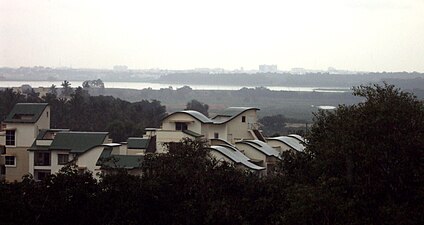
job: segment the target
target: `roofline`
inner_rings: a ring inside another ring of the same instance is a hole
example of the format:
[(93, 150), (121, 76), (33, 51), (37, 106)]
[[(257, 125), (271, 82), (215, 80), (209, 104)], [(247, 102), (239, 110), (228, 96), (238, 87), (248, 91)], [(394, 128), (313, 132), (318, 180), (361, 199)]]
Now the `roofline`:
[(300, 151), (298, 150), (290, 144), (282, 140), (275, 138), (269, 138), (266, 140), (273, 140), (281, 142), (287, 145), (294, 150), (298, 152), (302, 152), (304, 151)]
[(213, 118), (212, 120), (219, 116), (222, 116), (229, 117), (231, 118), (227, 120), (222, 122), (215, 122), (212, 124), (217, 124), (219, 125), (224, 124), (232, 120), (238, 116), (242, 114), (247, 111), (251, 110), (255, 110), (259, 111), (261, 109), (254, 107), (246, 107), (248, 108), (244, 110), (237, 114), (232, 116), (224, 115), (219, 115), (219, 114), (214, 117)]
[(39, 115), (34, 122), (28, 121), (6, 121), (6, 119), (2, 122), (7, 123), (23, 123), (32, 124), (37, 123), (45, 109), (47, 109), (45, 108), (51, 104), (45, 103), (16, 103), (15, 106), (19, 104), (23, 105), (24, 104), (35, 104), (44, 105), (44, 107), (42, 111)]
[(235, 142), (238, 143), (248, 145), (256, 149), (261, 152), (267, 156), (272, 157), (274, 157), (278, 159), (282, 159), (276, 156), (271, 154), (267, 154), (266, 152), (261, 150), (261, 148), (260, 150), (261, 146), (257, 146), (259, 145), (253, 142), (248, 141), (250, 140), (247, 140), (243, 141)]
[(185, 111), (177, 111), (179, 112), (174, 112), (164, 117), (162, 120), (163, 121), (169, 117), (175, 114), (181, 113), (186, 114), (190, 116), (203, 124), (214, 124), (213, 121), (209, 122), (206, 123), (200, 120), (189, 113)]
[[(207, 149), (213, 150), (218, 152), (230, 160), (234, 163), (238, 165), (242, 165), (248, 168), (249, 169), (257, 171), (265, 170), (265, 167), (262, 167), (257, 165), (253, 163), (249, 160), (247, 161), (250, 163), (251, 163), (256, 166), (261, 167), (261, 169), (256, 169), (252, 168), (241, 162), (237, 162), (231, 158), (229, 157), (218, 149), (210, 147), (207, 147)], [(219, 145), (217, 146), (226, 147), (231, 147), (229, 146), (225, 146)]]

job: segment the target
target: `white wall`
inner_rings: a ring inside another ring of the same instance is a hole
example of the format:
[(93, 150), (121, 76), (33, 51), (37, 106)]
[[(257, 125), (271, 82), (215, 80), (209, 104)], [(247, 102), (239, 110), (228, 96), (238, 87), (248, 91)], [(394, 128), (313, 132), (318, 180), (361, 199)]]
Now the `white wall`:
[(280, 141), (274, 140), (267, 140), (268, 145), (272, 147), (281, 153), (285, 151), (287, 151), (291, 149), (292, 149), (292, 148)]
[(188, 127), (187, 129), (195, 132), (201, 134), (202, 132), (202, 123), (196, 119), (189, 115), (184, 113), (177, 113), (168, 117), (164, 120), (162, 122), (162, 130), (175, 130), (175, 123), (178, 122), (182, 122), (187, 123)]
[(157, 153), (163, 153), (167, 150), (166, 149), (163, 145), (165, 143), (174, 142), (178, 142), (182, 139), (187, 137), (192, 138), (194, 138), (180, 131), (166, 130), (158, 130), (156, 133), (156, 145)]
[(96, 165), (96, 163), (100, 156), (104, 148), (103, 146), (98, 146), (89, 150), (83, 154), (79, 155), (76, 162), (76, 165), (80, 167), (80, 166), (84, 166), (94, 174), (92, 175), (96, 175), (93, 173), (98, 169)]
[(251, 159), (257, 160), (261, 160), (264, 162), (260, 165), (265, 167), (266, 165), (265, 161), (266, 163), (267, 156), (263, 153), (251, 146), (243, 143), (236, 143), (236, 147), (245, 155)]

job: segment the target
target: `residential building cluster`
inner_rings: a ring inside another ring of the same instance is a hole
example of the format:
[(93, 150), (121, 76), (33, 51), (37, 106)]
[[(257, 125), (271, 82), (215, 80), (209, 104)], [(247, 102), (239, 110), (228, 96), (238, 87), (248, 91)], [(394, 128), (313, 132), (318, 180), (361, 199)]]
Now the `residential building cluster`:
[(64, 165), (73, 164), (81, 171), (90, 170), (97, 179), (101, 174), (113, 172), (117, 169), (124, 169), (134, 175), (141, 175), (144, 156), (148, 154), (167, 154), (165, 143), (177, 143), (184, 138), (197, 139), (202, 139), (208, 142), (211, 156), (219, 160), (229, 162), (242, 169), (253, 171), (262, 176), (272, 171), (284, 151), (303, 151), (305, 142), (303, 138), (297, 135), (266, 138), (261, 133), (257, 115), (258, 108), (242, 107), (231, 107), (224, 110), (213, 118), (209, 118), (197, 111), (187, 110), (173, 113), (165, 117), (160, 128), (147, 128), (145, 134), (141, 137), (130, 137), (126, 142), (114, 143), (109, 137), (108, 132), (95, 132), (73, 131), (66, 129), (50, 129), (50, 122), (51, 113), (49, 105), (45, 103), (17, 103), (12, 110), (1, 124), (0, 137), (1, 156), (0, 158), (1, 178), (9, 182), (20, 181), (24, 175), (31, 174), (36, 180), (40, 180), (47, 176), (58, 172)]

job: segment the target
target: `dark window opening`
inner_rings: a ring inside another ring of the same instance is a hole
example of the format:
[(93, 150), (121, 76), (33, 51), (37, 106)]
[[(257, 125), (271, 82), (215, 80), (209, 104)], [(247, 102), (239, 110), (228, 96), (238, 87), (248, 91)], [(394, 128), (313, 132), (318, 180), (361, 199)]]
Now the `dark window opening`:
[(246, 117), (244, 116), (242, 116), (242, 122), (245, 123), (246, 121)]
[(187, 124), (185, 123), (180, 122), (176, 122), (176, 128), (174, 129), (179, 130), (187, 130), (188, 128)]
[(58, 165), (66, 165), (69, 161), (69, 155), (67, 154), (58, 154)]
[(36, 152), (34, 158), (34, 165), (37, 166), (49, 166), (51, 165), (50, 160), (50, 152)]
[(5, 156), (5, 165), (10, 166), (16, 166), (16, 157), (14, 156)]
[(15, 144), (15, 130), (6, 130), (6, 145), (14, 146)]
[(35, 170), (34, 173), (35, 180), (43, 180), (51, 174), (51, 171), (49, 170)]

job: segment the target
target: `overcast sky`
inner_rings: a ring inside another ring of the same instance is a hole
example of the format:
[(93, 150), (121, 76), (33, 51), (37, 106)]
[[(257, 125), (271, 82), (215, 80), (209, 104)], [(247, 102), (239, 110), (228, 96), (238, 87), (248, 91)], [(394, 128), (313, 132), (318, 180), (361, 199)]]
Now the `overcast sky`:
[(417, 71), (424, 72), (424, 0), (260, 0), (255, 1), (249, 0), (119, 0), (114, 1), (96, 0), (0, 0), (0, 66), (71, 66), (75, 68), (111, 68), (115, 65), (126, 65), (133, 69), (163, 68), (174, 69), (186, 69), (204, 67), (233, 69), (243, 67), (247, 69), (257, 69), (259, 64), (277, 64), (279, 69), (287, 70), (294, 67), (300, 67), (312, 69), (326, 69), (330, 66), (342, 69), (370, 71)]

